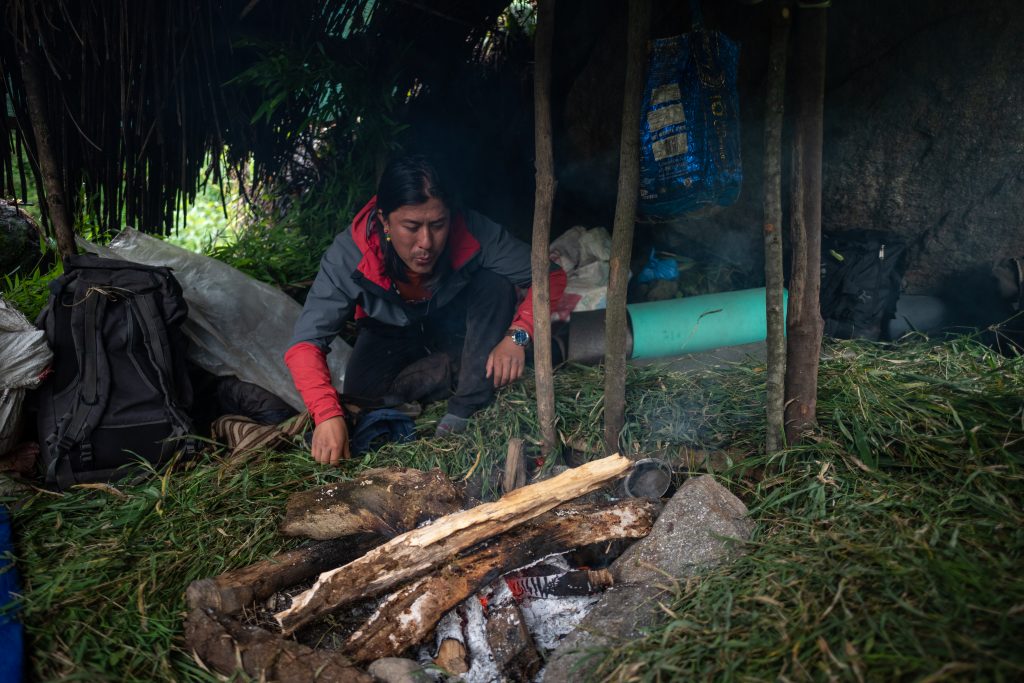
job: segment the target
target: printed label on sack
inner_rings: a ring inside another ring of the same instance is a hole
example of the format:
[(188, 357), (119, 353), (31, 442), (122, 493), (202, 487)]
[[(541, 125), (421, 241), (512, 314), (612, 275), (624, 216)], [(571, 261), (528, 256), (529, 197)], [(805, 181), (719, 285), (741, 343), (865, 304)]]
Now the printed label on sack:
[(652, 133), (674, 124), (682, 124), (685, 120), (685, 116), (682, 104), (676, 103), (648, 112), (647, 116), (649, 128)]
[(656, 162), (666, 158), (686, 154), (688, 147), (686, 134), (682, 133), (668, 137), (662, 140), (653, 142), (651, 146), (652, 152)]
[(681, 100), (681, 91), (678, 82), (665, 85), (652, 89), (651, 102), (651, 106), (672, 102), (677, 102)]

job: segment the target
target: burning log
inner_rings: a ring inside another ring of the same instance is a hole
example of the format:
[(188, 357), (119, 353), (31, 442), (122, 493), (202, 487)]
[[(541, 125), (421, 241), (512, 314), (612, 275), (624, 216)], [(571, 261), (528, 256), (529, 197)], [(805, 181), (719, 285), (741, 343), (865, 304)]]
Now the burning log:
[(426, 574), (462, 551), (541, 515), (562, 503), (590, 492), (627, 471), (632, 463), (622, 455), (612, 455), (568, 471), (551, 479), (515, 490), (498, 501), (443, 517), (428, 526), (402, 534), (351, 563), (322, 574), (312, 588), (296, 597), (291, 607), (274, 615), (286, 634), (354, 599), (379, 595), (395, 586)]
[(383, 657), (396, 656), (423, 640), (434, 628), (445, 613), (503, 574), (548, 555), (564, 552), (578, 546), (622, 538), (639, 538), (647, 535), (653, 525), (659, 506), (654, 501), (630, 499), (607, 506), (562, 506), (495, 539), (480, 549), (453, 560), (440, 571), (409, 584), (387, 597), (365, 624), (350, 637), (342, 649), (355, 661), (364, 662)]
[(285, 517), (279, 530), (286, 535), (306, 537), (323, 540), (363, 533), (373, 533), (389, 538), (415, 528), (423, 522), (450, 514), (462, 508), (462, 498), (450, 480), (437, 469), (427, 472), (410, 468), (381, 468), (369, 470), (356, 479), (294, 494), (288, 499)]
[(510, 602), (492, 610), (487, 618), (486, 633), (488, 643), (497, 668), (506, 680), (515, 681), (532, 681), (542, 666), (543, 660), (524, 621), (522, 613), (516, 603)]
[(217, 614), (214, 610), (193, 609), (185, 620), (185, 639), (200, 663), (224, 674), (231, 674), (240, 669), (255, 680), (268, 680), (280, 683), (313, 683), (320, 681), (335, 683), (373, 683), (373, 677), (354, 667), (348, 659), (338, 652), (314, 649), (291, 640), (285, 639), (258, 627), (244, 625), (232, 618)]
[(279, 554), (271, 558), (243, 568), (227, 572), (216, 577), (192, 581), (186, 592), (186, 599), (190, 609), (211, 608), (224, 615), (236, 614), (255, 601), (265, 600), (277, 592), (302, 582), (319, 573), (346, 563), (360, 556), (380, 542), (374, 536), (372, 540), (353, 543), (352, 538), (326, 541)]

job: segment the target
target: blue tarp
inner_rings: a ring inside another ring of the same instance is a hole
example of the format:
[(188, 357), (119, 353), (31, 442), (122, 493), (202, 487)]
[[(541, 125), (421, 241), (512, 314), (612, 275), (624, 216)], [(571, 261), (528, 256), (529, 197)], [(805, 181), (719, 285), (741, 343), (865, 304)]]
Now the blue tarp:
[(742, 179), (737, 81), (740, 46), (719, 32), (704, 29), (698, 18), (693, 32), (653, 41), (642, 108), (641, 132), (640, 209), (648, 218), (667, 219), (709, 206), (728, 206), (737, 200)]

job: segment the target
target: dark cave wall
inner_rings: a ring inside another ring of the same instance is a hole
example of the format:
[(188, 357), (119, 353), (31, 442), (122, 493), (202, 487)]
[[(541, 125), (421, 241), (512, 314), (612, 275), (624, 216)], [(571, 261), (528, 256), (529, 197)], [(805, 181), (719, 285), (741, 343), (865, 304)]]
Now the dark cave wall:
[(836, 38), (829, 43), (834, 65), (829, 71), (826, 101), (823, 224), (837, 230), (871, 226), (893, 231), (913, 243), (906, 279), (907, 292), (952, 295), (966, 283), (984, 279), (993, 262), (1002, 257), (1024, 254), (1024, 22), (1024, 6), (1012, 0), (925, 2), (887, 3), (883, 22), (880, 3), (842, 3), (829, 25)]
[[(1024, 254), (1024, 73), (1024, 5), (1014, 0), (839, 0), (830, 10), (825, 112), (823, 226), (826, 232), (865, 228), (887, 230), (912, 244), (906, 279), (906, 291), (964, 298), (965, 287), (990, 287), (990, 266), (1001, 257)], [(615, 203), (625, 12), (620, 2), (562, 0), (556, 22), (556, 158), (559, 186), (555, 218), (556, 230), (575, 224), (610, 225)], [(670, 225), (638, 225), (638, 237), (685, 255), (700, 252), (737, 265), (749, 272), (751, 284), (762, 282), (761, 205), (764, 79), (768, 37), (768, 2), (751, 6), (733, 0), (704, 1), (705, 23), (741, 42), (740, 89), (743, 130), (744, 184), (738, 203), (708, 218), (684, 218)], [(656, 2), (653, 38), (688, 30), (687, 3)], [(582, 13), (588, 17), (584, 23), (569, 19)]]

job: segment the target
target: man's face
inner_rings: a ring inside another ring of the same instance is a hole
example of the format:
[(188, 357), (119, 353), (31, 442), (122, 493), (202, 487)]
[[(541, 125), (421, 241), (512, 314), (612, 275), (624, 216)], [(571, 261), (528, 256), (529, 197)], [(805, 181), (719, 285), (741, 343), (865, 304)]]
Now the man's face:
[(389, 231), (392, 245), (401, 259), (412, 272), (425, 275), (432, 273), (437, 261), (444, 249), (448, 238), (450, 227), (450, 212), (442, 202), (434, 197), (421, 204), (401, 206), (386, 216), (381, 216), (385, 228)]

